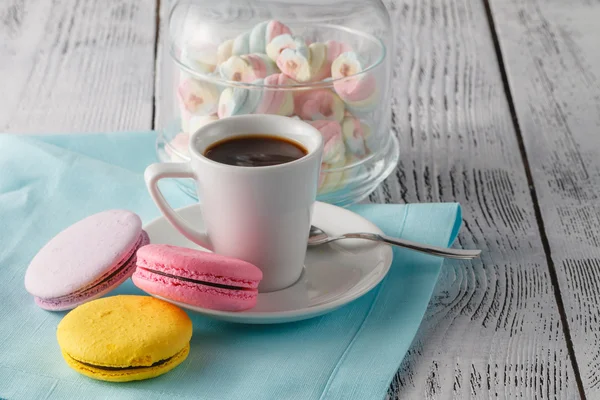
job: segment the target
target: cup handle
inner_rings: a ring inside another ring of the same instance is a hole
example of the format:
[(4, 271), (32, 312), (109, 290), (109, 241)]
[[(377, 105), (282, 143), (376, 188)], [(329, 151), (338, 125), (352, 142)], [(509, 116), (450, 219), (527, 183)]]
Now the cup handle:
[(195, 178), (195, 175), (189, 163), (156, 163), (148, 166), (145, 171), (144, 178), (149, 192), (153, 200), (169, 222), (185, 237), (195, 243), (210, 250), (214, 249), (206, 232), (201, 232), (191, 227), (191, 225), (178, 215), (168, 203), (158, 187), (158, 181), (164, 178)]

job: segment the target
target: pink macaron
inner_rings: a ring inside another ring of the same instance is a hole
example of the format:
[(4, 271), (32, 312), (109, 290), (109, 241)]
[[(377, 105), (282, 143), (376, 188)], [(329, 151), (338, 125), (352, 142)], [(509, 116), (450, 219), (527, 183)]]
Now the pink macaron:
[(45, 245), (32, 260), (25, 274), (25, 288), (33, 296), (37, 305), (46, 310), (57, 311), (72, 309), (83, 303), (100, 297), (118, 286), (130, 277), (135, 270), (136, 254), (137, 249), (149, 243), (148, 235), (143, 231), (140, 218), (134, 213), (124, 210), (108, 210), (90, 216), (70, 226), (58, 234)]
[(153, 295), (199, 307), (225, 311), (240, 311), (252, 308), (257, 304), (258, 286), (263, 274), (259, 268), (245, 261), (212, 253), (180, 247), (162, 244), (152, 244), (140, 248), (137, 253), (137, 268), (132, 278), (135, 285), (141, 289)]

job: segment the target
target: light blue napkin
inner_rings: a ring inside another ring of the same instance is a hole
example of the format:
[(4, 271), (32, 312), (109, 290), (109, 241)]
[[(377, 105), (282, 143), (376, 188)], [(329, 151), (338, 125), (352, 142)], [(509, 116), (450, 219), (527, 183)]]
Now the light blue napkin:
[[(387, 278), (367, 295), (328, 315), (302, 322), (270, 326), (250, 326), (225, 323), (191, 314), (194, 326), (190, 355), (184, 363), (168, 374), (151, 380), (117, 384), (91, 380), (72, 371), (62, 359), (55, 336), (55, 328), (65, 313), (53, 313), (39, 309), (25, 290), (23, 280), (28, 263), (38, 250), (59, 231), (82, 218), (105, 209), (124, 208), (136, 211), (146, 223), (160, 214), (146, 192), (142, 176), (144, 167), (154, 161), (154, 133), (139, 133), (26, 138), (0, 134), (0, 339), (0, 398), (16, 399), (53, 398), (161, 399), (174, 398), (219, 400), (226, 399), (382, 399), (416, 332), (427, 306), (441, 266), (441, 259), (398, 249), (394, 250), (394, 263)], [(354, 207), (355, 211), (370, 219), (388, 234), (444, 246), (452, 243), (461, 224), (460, 207), (456, 204), (420, 204), (416, 205), (363, 205)], [(193, 201), (168, 182), (163, 188), (174, 207), (187, 205)], [(128, 281), (113, 293), (142, 293)]]

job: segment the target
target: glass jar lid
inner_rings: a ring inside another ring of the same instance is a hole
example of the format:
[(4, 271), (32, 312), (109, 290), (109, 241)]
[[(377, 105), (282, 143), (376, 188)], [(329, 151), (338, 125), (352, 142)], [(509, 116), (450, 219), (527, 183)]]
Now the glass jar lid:
[[(182, 70), (196, 77), (234, 86), (249, 87), (261, 86), (275, 90), (279, 88), (327, 86), (334, 80), (369, 73), (385, 60), (387, 49), (392, 48), (393, 34), (388, 13), (381, 0), (346, 0), (341, 7), (338, 0), (251, 0), (183, 0), (175, 3), (169, 15), (167, 46), (170, 56)], [(274, 58), (271, 53), (294, 48), (286, 65), (297, 68), (299, 78), (312, 73), (310, 64), (316, 64), (319, 58), (331, 57), (333, 46), (338, 46), (335, 51), (351, 53), (345, 63), (339, 62), (339, 69), (320, 80), (310, 79), (292, 79), (276, 82), (252, 81), (222, 72), (226, 62), (233, 63), (239, 60), (229, 58), (233, 55), (245, 56), (258, 53), (260, 58)]]

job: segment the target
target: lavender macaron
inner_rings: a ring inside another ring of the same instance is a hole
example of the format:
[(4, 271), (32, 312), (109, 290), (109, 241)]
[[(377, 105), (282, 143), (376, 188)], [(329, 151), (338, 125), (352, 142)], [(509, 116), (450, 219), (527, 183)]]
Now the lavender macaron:
[(37, 305), (44, 309), (54, 311), (68, 310), (88, 301), (98, 298), (120, 285), (133, 274), (136, 264), (136, 253), (139, 248), (149, 243), (148, 235), (142, 229), (142, 224), (139, 216), (127, 210), (108, 210), (88, 217), (66, 228), (47, 243), (32, 260), (25, 274), (25, 288), (34, 298)]

